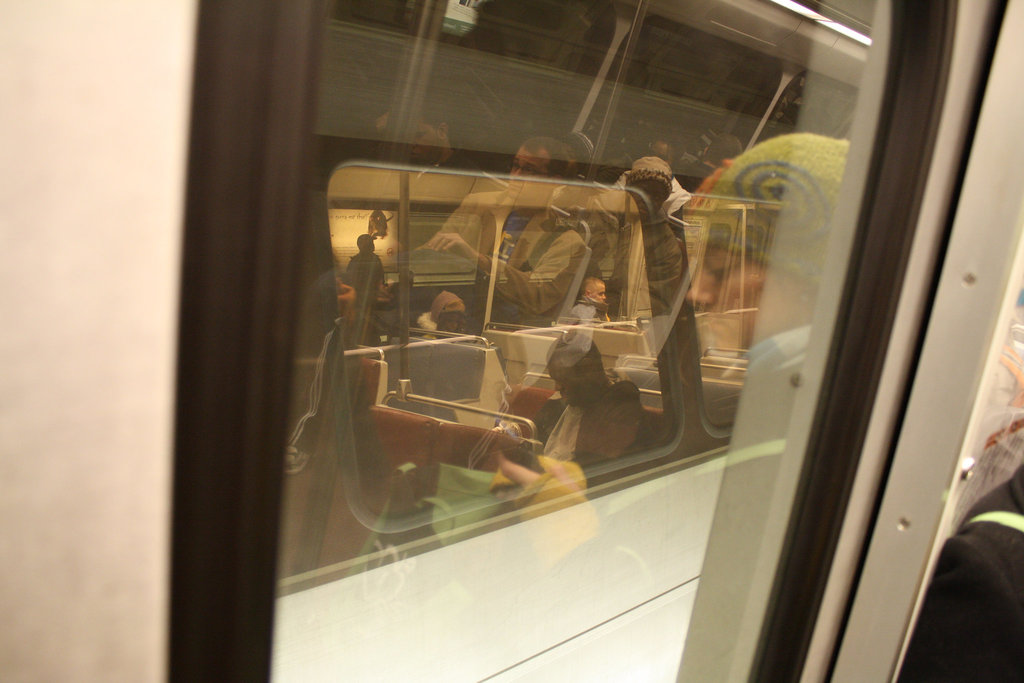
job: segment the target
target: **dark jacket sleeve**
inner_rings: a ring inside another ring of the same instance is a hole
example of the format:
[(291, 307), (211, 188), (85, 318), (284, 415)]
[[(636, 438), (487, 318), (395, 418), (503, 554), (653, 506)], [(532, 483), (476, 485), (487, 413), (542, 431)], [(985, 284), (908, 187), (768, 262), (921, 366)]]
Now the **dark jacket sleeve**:
[[(899, 677), (899, 681), (1024, 681), (1024, 532), (992, 522), (967, 523), (959, 533), (947, 540), (940, 555), (935, 574), (929, 587)], [(1020, 512), (1012, 490), (1015, 483), (1012, 479), (1006, 486), (985, 498), (972, 514), (997, 509)], [(1024, 471), (1019, 471), (1014, 479), (1024, 479)]]
[(537, 428), (537, 435), (535, 436), (541, 443), (546, 444), (551, 433), (565, 409), (566, 403), (564, 399), (558, 398), (551, 398), (543, 405), (534, 417), (533, 420)]

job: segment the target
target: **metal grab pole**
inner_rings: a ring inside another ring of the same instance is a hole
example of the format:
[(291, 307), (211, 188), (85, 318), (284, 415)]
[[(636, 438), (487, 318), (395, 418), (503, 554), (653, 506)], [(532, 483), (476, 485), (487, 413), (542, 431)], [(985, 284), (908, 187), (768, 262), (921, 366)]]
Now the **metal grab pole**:
[(411, 286), (409, 273), (410, 237), (409, 231), (410, 189), (409, 173), (404, 171), (400, 174), (399, 197), (398, 236), (399, 246), (398, 262), (399, 266), (399, 288), (400, 342), (401, 346), (400, 355), (400, 378), (409, 378), (409, 363), (407, 346), (409, 341), (409, 330), (410, 290)]

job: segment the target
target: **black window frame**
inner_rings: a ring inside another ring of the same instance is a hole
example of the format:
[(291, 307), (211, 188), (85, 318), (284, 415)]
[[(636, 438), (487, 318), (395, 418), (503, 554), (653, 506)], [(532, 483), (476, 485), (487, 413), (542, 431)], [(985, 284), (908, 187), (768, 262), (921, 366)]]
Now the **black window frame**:
[(172, 543), (168, 677), (172, 681), (269, 679), (283, 445), (286, 435), (292, 340), (297, 297), (297, 261), (280, 255), (301, 253), (304, 186), (312, 139), (316, 78), (325, 8), (320, 0), (202, 0), (198, 7), (185, 214), (175, 408), (172, 509)]

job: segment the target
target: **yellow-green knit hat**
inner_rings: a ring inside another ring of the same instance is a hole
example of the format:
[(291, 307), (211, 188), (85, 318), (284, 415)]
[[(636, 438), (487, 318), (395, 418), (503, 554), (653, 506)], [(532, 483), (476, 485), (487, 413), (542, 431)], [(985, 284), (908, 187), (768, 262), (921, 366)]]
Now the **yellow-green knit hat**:
[(796, 270), (808, 277), (819, 277), (823, 261), (825, 243), (844, 170), (849, 141), (808, 133), (796, 133), (773, 138), (759, 144), (737, 157), (721, 175), (711, 191), (713, 195), (733, 197), (743, 200), (778, 202), (781, 206), (776, 225), (774, 264)]

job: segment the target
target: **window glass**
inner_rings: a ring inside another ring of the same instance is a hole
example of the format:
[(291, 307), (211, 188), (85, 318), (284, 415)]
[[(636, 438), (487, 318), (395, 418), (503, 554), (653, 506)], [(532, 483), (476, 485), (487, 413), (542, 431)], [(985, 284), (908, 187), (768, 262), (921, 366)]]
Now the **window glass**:
[[(823, 266), (865, 49), (852, 42), (835, 51), (836, 35), (769, 2), (742, 13), (728, 3), (559, 0), (442, 2), (338, 0), (325, 23), (315, 160), (309, 176), (309, 234), (285, 469), (274, 672), (278, 678), (411, 678), (442, 658), (454, 679), (479, 679), (518, 665), (645, 604), (669, 624), (650, 640), (658, 665), (675, 672), (734, 427), (750, 373), (779, 362), (800, 365)], [(399, 663), (387, 647), (406, 648), (411, 639), (420, 643)]]
[[(678, 431), (669, 396), (663, 394), (656, 358), (687, 293), (685, 245), (667, 220), (659, 220), (640, 184), (616, 188), (549, 178), (543, 145), (556, 141), (537, 138), (525, 141), (506, 177), (361, 162), (343, 165), (330, 176), (326, 195), (334, 267), (320, 277), (310, 295), (331, 311), (321, 322), (323, 342), (319, 358), (307, 362), (310, 404), (297, 422), (289, 447), (289, 485), (316, 478), (328, 458), (338, 467), (350, 521), (340, 536), (363, 541), (330, 558), (334, 562), (353, 560), (382, 544), (406, 542), (544, 503), (549, 510), (584, 500), (588, 481), (607, 480), (626, 463), (635, 466)], [(290, 569), (304, 569), (289, 543), (306, 543), (300, 534), (285, 544), (284, 563)], [(339, 443), (338, 425), (326, 418), (332, 409), (350, 426), (349, 443)], [(461, 482), (464, 496), (453, 493), (451, 479)], [(631, 283), (622, 289), (609, 288), (611, 282)]]

